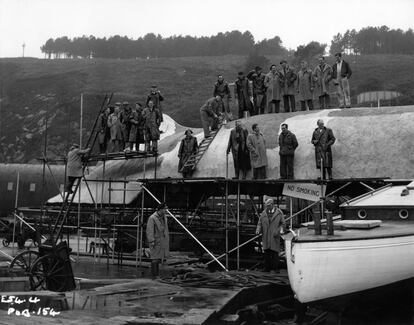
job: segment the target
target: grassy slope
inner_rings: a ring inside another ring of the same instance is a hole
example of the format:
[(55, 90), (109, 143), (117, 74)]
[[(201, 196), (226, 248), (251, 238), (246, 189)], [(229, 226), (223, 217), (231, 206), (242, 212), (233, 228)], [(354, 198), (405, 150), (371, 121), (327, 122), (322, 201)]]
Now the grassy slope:
[[(45, 117), (49, 114), (48, 156), (58, 156), (64, 154), (69, 143), (78, 139), (80, 93), (84, 93), (84, 127), (87, 134), (93, 122), (105, 93), (115, 92), (114, 101), (143, 101), (151, 84), (157, 84), (165, 96), (165, 111), (181, 124), (191, 126), (200, 126), (198, 110), (205, 100), (212, 95), (212, 89), (217, 73), (222, 73), (228, 81), (234, 81), (240, 68), (244, 66), (245, 56), (226, 56), (222, 57), (208, 57), (138, 60), (53, 60), (23, 59), (0, 59), (0, 82), (1, 110), (0, 143), (1, 147), (0, 158), (1, 162), (27, 162), (41, 156)], [(414, 97), (414, 56), (364, 56), (356, 59), (350, 58), (354, 74), (351, 81), (351, 91), (354, 95), (363, 91), (388, 89), (401, 91), (409, 99)], [(280, 57), (269, 57), (270, 61), (278, 64)]]

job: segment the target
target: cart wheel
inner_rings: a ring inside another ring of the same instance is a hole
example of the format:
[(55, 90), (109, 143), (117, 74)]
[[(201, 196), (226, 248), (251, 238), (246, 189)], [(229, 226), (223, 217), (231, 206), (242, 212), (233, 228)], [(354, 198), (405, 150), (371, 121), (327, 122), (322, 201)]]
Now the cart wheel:
[(2, 243), (4, 247), (8, 247), (10, 243), (8, 239), (6, 238), (4, 238), (2, 242)]
[(47, 289), (59, 292), (63, 290), (65, 286), (65, 280), (67, 275), (63, 273), (65, 266), (65, 261), (59, 256), (50, 254), (41, 257), (36, 260), (33, 264), (30, 270), (30, 284), (32, 290), (38, 290)]
[(15, 270), (22, 269), (24, 270), (26, 274), (30, 274), (30, 270), (32, 266), (40, 254), (36, 251), (27, 250), (22, 252), (15, 256), (11, 263), (9, 267), (9, 269), (13, 269)]

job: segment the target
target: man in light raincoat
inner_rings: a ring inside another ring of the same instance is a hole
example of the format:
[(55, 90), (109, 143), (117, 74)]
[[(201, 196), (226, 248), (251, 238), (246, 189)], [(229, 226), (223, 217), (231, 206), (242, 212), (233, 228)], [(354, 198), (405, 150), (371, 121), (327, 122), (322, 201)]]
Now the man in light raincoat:
[(279, 272), (278, 262), (279, 258), (281, 232), (285, 225), (284, 217), (283, 213), (279, 208), (275, 207), (273, 199), (267, 199), (265, 202), (265, 207), (264, 211), (260, 215), (256, 230), (256, 235), (262, 234), (262, 248), (264, 252), (264, 271), (268, 272), (272, 271)]
[(169, 256), (169, 234), (167, 218), (166, 211), (167, 211), (167, 207), (165, 203), (161, 203), (157, 208), (157, 211), (152, 214), (149, 218), (147, 223), (146, 232), (147, 240), (150, 251), (151, 265), (151, 273), (154, 278), (159, 277), (159, 264)]

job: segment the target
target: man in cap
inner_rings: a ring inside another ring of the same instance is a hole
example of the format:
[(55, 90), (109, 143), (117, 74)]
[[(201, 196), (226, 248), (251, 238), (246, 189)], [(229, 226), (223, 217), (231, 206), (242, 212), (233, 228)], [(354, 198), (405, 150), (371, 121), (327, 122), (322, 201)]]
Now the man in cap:
[(317, 170), (323, 168), (322, 174), (323, 179), (327, 178), (326, 177), (325, 171), (327, 171), (329, 179), (332, 179), (332, 152), (331, 147), (335, 142), (336, 138), (334, 136), (332, 129), (325, 127), (323, 119), (319, 119), (317, 122), (318, 127), (314, 130), (311, 141), (315, 148), (315, 157)]
[(161, 118), (161, 122), (163, 122), (163, 112), (161, 103), (164, 99), (164, 98), (161, 93), (158, 89), (156, 85), (152, 85), (150, 91), (149, 95), (147, 96), (146, 105), (147, 107), (150, 100), (151, 101), (152, 101), (155, 108), (159, 110)]
[(153, 278), (157, 278), (159, 275), (159, 264), (169, 256), (169, 234), (167, 218), (166, 212), (168, 208), (165, 203), (158, 204), (157, 210), (149, 218), (147, 222), (146, 230), (147, 242), (150, 250), (151, 266), (151, 273)]
[(192, 176), (193, 169), (189, 167), (187, 167), (183, 168), (186, 162), (192, 155), (196, 153), (198, 149), (198, 145), (197, 140), (193, 135), (193, 130), (189, 129), (185, 131), (185, 138), (181, 140), (181, 141), (178, 153), (179, 161), (178, 168), (178, 172), (182, 173), (183, 177), (184, 178), (188, 178)]
[(76, 179), (80, 179), (83, 175), (83, 171), (82, 156), (91, 150), (88, 148), (83, 150), (79, 149), (79, 145), (75, 143), (70, 147), (70, 150), (67, 156), (67, 176), (68, 178), (66, 186), (66, 190), (69, 194), (73, 194), (72, 187), (74, 183)]
[(211, 137), (210, 132), (210, 126), (212, 131), (217, 130), (218, 126), (220, 110), (221, 110), (222, 100), (221, 96), (218, 95), (209, 99), (208, 99), (200, 109), (200, 116), (204, 133), (204, 138), (208, 138)]
[(134, 150), (134, 143), (135, 145), (135, 151), (139, 151), (140, 144), (145, 144), (144, 131), (144, 122), (142, 105), (138, 101), (132, 109), (130, 116), (130, 125), (131, 125), (129, 134), (129, 138), (130, 150)]
[(247, 77), (252, 83), (253, 94), (254, 104), (254, 110), (253, 114), (255, 115), (260, 114), (264, 114), (266, 103), (266, 97), (265, 74), (262, 73), (262, 69), (260, 66), (256, 66), (254, 70), (250, 71), (247, 75)]
[(110, 134), (108, 124), (108, 116), (109, 118), (111, 108), (110, 107), (106, 107), (104, 111), (99, 115), (97, 125), (99, 131), (98, 135), (99, 151), (102, 155), (103, 154), (105, 153), (107, 149), (107, 145), (110, 138)]
[(242, 125), (241, 120), (236, 120), (235, 124), (235, 128), (231, 130), (227, 150), (227, 155), (232, 152), (234, 168), (235, 170), (235, 179), (239, 179), (240, 171), (242, 171), (242, 178), (245, 179), (248, 171), (251, 168), (250, 163), (249, 153), (246, 142), (248, 136), (248, 132)]
[(268, 198), (265, 202), (265, 207), (259, 218), (256, 230), (256, 235), (262, 235), (262, 247), (264, 255), (264, 271), (268, 272), (272, 271), (279, 272), (278, 261), (279, 263), (280, 242), (281, 230), (282, 232), (285, 225), (284, 214), (279, 208), (275, 207), (273, 199)]
[(243, 72), (238, 72), (238, 78), (235, 82), (235, 97), (238, 102), (239, 111), (238, 115), (239, 119), (244, 117), (245, 112), (249, 112), (252, 116), (252, 107), (253, 95), (251, 82), (245, 77)]

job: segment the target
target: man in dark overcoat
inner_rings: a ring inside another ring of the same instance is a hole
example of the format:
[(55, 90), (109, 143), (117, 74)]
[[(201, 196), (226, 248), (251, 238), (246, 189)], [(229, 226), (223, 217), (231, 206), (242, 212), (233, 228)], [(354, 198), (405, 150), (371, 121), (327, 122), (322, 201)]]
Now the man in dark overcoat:
[(279, 144), (280, 166), (280, 179), (294, 179), (294, 153), (297, 147), (298, 147), (298, 143), (295, 134), (288, 130), (288, 126), (285, 122), (281, 126), (282, 131), (279, 136)]
[(193, 171), (190, 167), (186, 167), (181, 171), (186, 162), (191, 156), (192, 155), (196, 153), (198, 149), (198, 145), (197, 140), (193, 135), (193, 130), (189, 129), (185, 131), (185, 138), (181, 140), (181, 141), (178, 153), (179, 161), (178, 168), (178, 172), (182, 172), (183, 178), (188, 178), (192, 176)]
[(239, 111), (238, 114), (239, 119), (244, 117), (244, 112), (249, 112), (252, 116), (252, 103), (253, 97), (252, 86), (248, 79), (245, 76), (243, 72), (238, 72), (238, 78), (235, 82), (235, 97), (238, 102)]
[(105, 153), (107, 149), (107, 145), (110, 138), (110, 133), (108, 125), (108, 118), (110, 114), (110, 109), (108, 106), (99, 116), (98, 120), (97, 125), (99, 131), (98, 136), (99, 150), (101, 154)]
[(234, 166), (235, 172), (235, 179), (239, 179), (240, 171), (242, 171), (242, 179), (246, 179), (247, 173), (251, 168), (250, 164), (250, 160), (249, 153), (246, 142), (248, 136), (248, 132), (242, 125), (240, 119), (235, 122), (236, 128), (232, 129), (230, 135), (227, 150), (227, 155), (232, 152)]
[(323, 179), (327, 178), (326, 177), (325, 171), (327, 171), (329, 179), (332, 179), (332, 152), (331, 147), (335, 142), (335, 138), (331, 129), (324, 126), (324, 121), (320, 119), (317, 122), (318, 127), (314, 130), (311, 141), (315, 148), (315, 157), (317, 170), (323, 168)]

